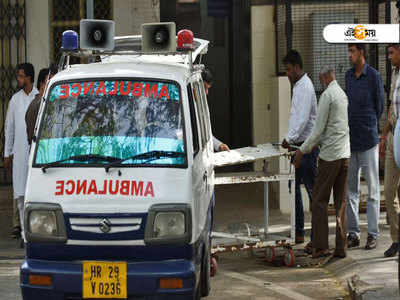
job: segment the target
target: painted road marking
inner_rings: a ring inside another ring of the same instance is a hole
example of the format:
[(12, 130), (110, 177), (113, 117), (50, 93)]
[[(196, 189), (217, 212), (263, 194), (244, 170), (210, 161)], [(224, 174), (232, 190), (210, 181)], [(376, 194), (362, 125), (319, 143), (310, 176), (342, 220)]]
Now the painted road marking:
[(314, 300), (314, 299), (286, 288), (284, 288), (278, 285), (268, 282), (259, 279), (255, 277), (239, 273), (230, 271), (225, 271), (225, 270), (220, 273), (220, 274), (235, 279), (247, 282), (254, 285), (267, 289), (291, 299), (298, 300)]

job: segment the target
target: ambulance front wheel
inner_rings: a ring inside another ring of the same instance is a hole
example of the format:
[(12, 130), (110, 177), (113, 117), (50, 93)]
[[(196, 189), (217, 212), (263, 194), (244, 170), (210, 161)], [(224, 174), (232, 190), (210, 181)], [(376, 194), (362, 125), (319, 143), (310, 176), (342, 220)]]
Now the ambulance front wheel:
[(193, 297), (193, 300), (200, 300), (201, 298), (201, 289), (200, 284), (195, 291), (195, 293)]

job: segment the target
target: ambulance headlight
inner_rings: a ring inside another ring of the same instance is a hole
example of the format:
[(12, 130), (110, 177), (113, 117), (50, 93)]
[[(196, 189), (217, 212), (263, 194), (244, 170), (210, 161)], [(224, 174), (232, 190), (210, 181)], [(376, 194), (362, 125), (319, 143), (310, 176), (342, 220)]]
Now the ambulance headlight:
[(191, 211), (189, 206), (185, 204), (178, 204), (172, 205), (155, 205), (150, 208), (146, 224), (145, 241), (146, 244), (180, 244), (189, 243), (191, 239)]
[(55, 212), (53, 211), (35, 210), (30, 213), (29, 222), (29, 226), (30, 230), (33, 234), (52, 235), (56, 235), (57, 233), (57, 224)]
[(153, 236), (158, 238), (183, 235), (185, 232), (185, 217), (184, 213), (180, 212), (161, 212), (156, 215), (154, 222), (153, 229)]
[(65, 224), (61, 207), (57, 204), (39, 203), (27, 203), (25, 207), (25, 218), (24, 222), (25, 228), (25, 237), (28, 242), (66, 242), (66, 235)]

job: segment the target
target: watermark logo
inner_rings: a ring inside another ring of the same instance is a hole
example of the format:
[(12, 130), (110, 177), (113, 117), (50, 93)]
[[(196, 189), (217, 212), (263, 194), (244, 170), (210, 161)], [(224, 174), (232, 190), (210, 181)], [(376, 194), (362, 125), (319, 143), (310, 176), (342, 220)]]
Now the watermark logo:
[(346, 31), (344, 33), (345, 39), (351, 40), (354, 39), (361, 41), (362, 41), (369, 38), (376, 38), (376, 30), (374, 29), (369, 29), (363, 25), (358, 25), (354, 27), (348, 27)]
[(399, 43), (399, 24), (332, 24), (326, 26), (323, 31), (323, 36), (326, 41), (330, 43)]

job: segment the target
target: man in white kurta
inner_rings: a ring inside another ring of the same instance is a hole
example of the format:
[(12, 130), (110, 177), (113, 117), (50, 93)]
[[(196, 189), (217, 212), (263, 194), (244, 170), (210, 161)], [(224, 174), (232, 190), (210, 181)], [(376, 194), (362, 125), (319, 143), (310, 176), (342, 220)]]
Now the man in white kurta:
[(25, 190), (28, 172), (29, 147), (27, 139), (25, 116), (28, 107), (31, 102), (39, 91), (33, 86), (34, 76), (34, 70), (32, 64), (26, 63), (18, 66), (17, 75), (18, 87), (22, 89), (13, 95), (9, 103), (5, 125), (5, 147), (4, 151), (5, 161), (5, 167), (9, 167), (12, 161), (13, 173), (13, 181), (14, 201), (17, 201), (20, 216), (21, 228), (21, 235), (24, 239), (24, 221), (23, 214)]

